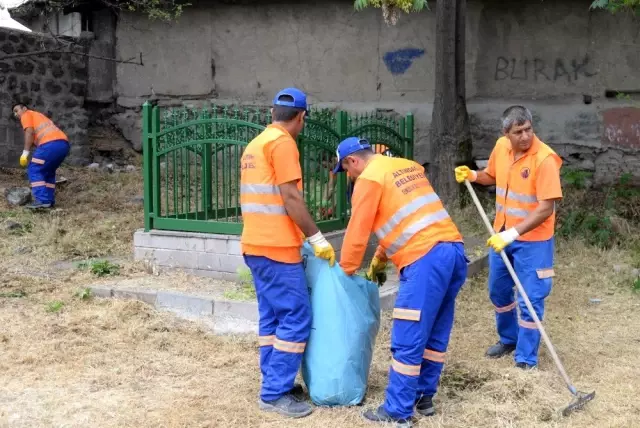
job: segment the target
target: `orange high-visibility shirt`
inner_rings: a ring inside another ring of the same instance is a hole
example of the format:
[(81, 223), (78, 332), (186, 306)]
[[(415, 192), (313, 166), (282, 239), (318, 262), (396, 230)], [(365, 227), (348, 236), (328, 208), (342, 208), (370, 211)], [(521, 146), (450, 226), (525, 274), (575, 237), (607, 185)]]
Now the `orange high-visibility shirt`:
[(30, 127), (34, 129), (34, 142), (36, 146), (39, 146), (55, 140), (63, 140), (68, 141), (68, 137), (48, 118), (44, 115), (38, 112), (32, 110), (28, 110), (21, 116), (21, 124), (24, 130)]
[(347, 274), (353, 274), (360, 266), (372, 231), (376, 234), (381, 248), (396, 266), (400, 269), (412, 263), (429, 252), (439, 242), (462, 242), (462, 237), (427, 178), (421, 165), (408, 159), (387, 157), (382, 155), (374, 155), (358, 178), (352, 200), (352, 215), (347, 228), (341, 252), (340, 265)]
[[(494, 231), (499, 232), (503, 228), (508, 229), (515, 226), (524, 220), (538, 205), (540, 201), (562, 198), (560, 175), (562, 160), (552, 149), (541, 141), (534, 134), (532, 146), (519, 160), (515, 161), (510, 141), (505, 137), (501, 137), (497, 142), (491, 154), (485, 172), (496, 180), (496, 216), (494, 222)], [(555, 208), (554, 211), (541, 225), (516, 239), (522, 241), (544, 241), (553, 237), (555, 224)]]
[(285, 209), (284, 202), (278, 185), (297, 180), (297, 187), (302, 193), (302, 176), (297, 146), (295, 141), (285, 129), (277, 125), (271, 124), (246, 146), (241, 161), (241, 208), (243, 220), (243, 230), (241, 238), (242, 251), (248, 255), (263, 256), (284, 263), (301, 263), (301, 247), (303, 243), (303, 233), (288, 215)]

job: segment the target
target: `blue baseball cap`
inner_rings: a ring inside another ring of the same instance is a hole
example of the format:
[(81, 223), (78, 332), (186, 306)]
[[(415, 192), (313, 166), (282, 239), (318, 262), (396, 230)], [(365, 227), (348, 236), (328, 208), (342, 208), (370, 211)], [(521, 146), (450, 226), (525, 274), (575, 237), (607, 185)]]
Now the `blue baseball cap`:
[(342, 161), (348, 156), (352, 154), (361, 150), (367, 149), (371, 149), (371, 145), (366, 139), (355, 137), (349, 137), (344, 140), (339, 144), (336, 152), (338, 157), (337, 164), (333, 169), (333, 173), (336, 174), (345, 170), (342, 167)]
[[(290, 107), (304, 109), (308, 114), (308, 109), (306, 95), (305, 93), (296, 88), (286, 88), (277, 93), (273, 101), (273, 105)], [(280, 100), (284, 96), (288, 96), (292, 98), (292, 101)]]

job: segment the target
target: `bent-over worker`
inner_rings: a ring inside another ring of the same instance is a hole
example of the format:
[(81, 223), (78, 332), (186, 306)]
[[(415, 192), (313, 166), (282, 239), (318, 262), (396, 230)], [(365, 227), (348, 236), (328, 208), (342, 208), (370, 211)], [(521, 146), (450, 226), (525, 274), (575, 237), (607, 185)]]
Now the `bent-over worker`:
[[(31, 110), (21, 103), (15, 103), (12, 108), (14, 116), (19, 119), (24, 130), (24, 149), (20, 159), (20, 165), (25, 168), (28, 164), (28, 175), (31, 186), (34, 201), (26, 208), (37, 209), (43, 209), (52, 208), (55, 204), (56, 171), (68, 154), (70, 147), (67, 136), (46, 116), (36, 111)], [(36, 146), (30, 163), (28, 159), (32, 146)]]
[(470, 181), (485, 185), (496, 185), (496, 214), (494, 224), (495, 233), (486, 243), (493, 248), (489, 256), (489, 294), (495, 309), (497, 330), (500, 341), (487, 350), (487, 357), (498, 358), (515, 351), (515, 365), (523, 370), (537, 366), (540, 334), (521, 296), (517, 298), (521, 314), (519, 321), (513, 291), (514, 283), (499, 253), (505, 251), (539, 319), (543, 320), (545, 300), (552, 290), (555, 214), (555, 203), (562, 198), (560, 171), (562, 161), (558, 155), (535, 135), (532, 125), (532, 116), (529, 110), (521, 106), (511, 106), (502, 114), (502, 125), (504, 136), (498, 139), (489, 159), (488, 166), (482, 171), (472, 171), (466, 166), (456, 167), (455, 174), (458, 182)]
[(328, 260), (332, 266), (336, 260), (334, 250), (318, 229), (306, 208), (302, 196), (302, 178), (296, 139), (303, 128), (307, 111), (306, 94), (294, 88), (288, 88), (276, 94), (272, 109), (273, 122), (246, 146), (241, 161), (241, 208), (244, 225), (241, 240), (244, 259), (253, 276), (258, 300), (260, 361), (262, 380), (259, 405), (262, 410), (277, 412), (288, 417), (302, 417), (311, 413), (311, 406), (301, 399), (301, 386), (293, 384), (299, 369), (311, 327), (311, 315), (310, 299), (301, 254), (304, 236), (308, 237), (316, 256)]
[(377, 273), (385, 270), (388, 257), (400, 271), (400, 285), (394, 308), (391, 347), (393, 356), (385, 402), (378, 409), (364, 413), (365, 418), (378, 422), (411, 423), (415, 405), (418, 412), (427, 416), (435, 413), (432, 399), (436, 392), (444, 361), (454, 318), (455, 299), (467, 276), (467, 264), (462, 237), (427, 178), (423, 167), (414, 161), (374, 154), (367, 140), (351, 137), (341, 142), (338, 148), (338, 161), (334, 172), (346, 171), (356, 179), (351, 216), (345, 235), (340, 263), (343, 270), (350, 275), (358, 270), (363, 259), (371, 232), (375, 232), (380, 243), (366, 275), (370, 279), (375, 278)]

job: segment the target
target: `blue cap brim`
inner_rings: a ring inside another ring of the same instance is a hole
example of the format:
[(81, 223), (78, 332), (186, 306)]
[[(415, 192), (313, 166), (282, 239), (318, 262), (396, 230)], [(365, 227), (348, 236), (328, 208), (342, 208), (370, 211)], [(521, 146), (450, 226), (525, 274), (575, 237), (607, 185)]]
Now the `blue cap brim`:
[(339, 160), (334, 168), (332, 172), (335, 174), (342, 172), (344, 172), (344, 169), (342, 168), (342, 164)]

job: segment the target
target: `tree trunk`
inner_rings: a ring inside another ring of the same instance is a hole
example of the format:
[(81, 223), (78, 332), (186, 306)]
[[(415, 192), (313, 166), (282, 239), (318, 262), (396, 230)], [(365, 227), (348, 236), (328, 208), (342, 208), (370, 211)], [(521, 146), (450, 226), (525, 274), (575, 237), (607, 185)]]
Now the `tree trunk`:
[(465, 99), (465, 42), (466, 0), (438, 0), (436, 4), (436, 61), (435, 72), (436, 78), (434, 103), (429, 138), (431, 149), (431, 160), (427, 174), (435, 189), (445, 204), (452, 204), (459, 200), (460, 185), (455, 181), (454, 167), (471, 162), (471, 133)]

